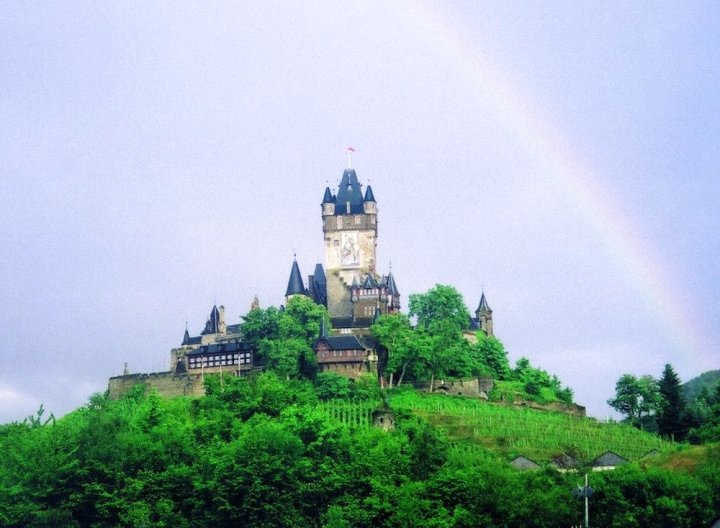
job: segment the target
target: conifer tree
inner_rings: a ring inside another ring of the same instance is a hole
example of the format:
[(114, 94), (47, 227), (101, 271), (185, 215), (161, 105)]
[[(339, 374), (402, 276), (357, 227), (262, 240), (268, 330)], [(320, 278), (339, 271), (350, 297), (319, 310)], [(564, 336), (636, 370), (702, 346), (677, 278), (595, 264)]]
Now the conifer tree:
[(666, 364), (661, 377), (658, 383), (659, 390), (663, 400), (659, 411), (657, 417), (658, 430), (661, 435), (672, 436), (676, 439), (683, 439), (686, 432), (683, 418), (685, 413), (685, 402), (683, 397), (681, 383), (680, 379), (670, 364)]

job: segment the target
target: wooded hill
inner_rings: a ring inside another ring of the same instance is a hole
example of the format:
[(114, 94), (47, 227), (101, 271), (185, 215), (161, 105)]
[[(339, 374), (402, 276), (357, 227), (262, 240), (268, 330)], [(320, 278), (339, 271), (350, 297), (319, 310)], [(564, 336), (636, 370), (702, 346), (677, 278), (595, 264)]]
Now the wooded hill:
[[(369, 412), (381, 398), (371, 384), (354, 386), (351, 399), (322, 400), (312, 381), (285, 380), (270, 371), (250, 378), (207, 379), (206, 397), (163, 399), (139, 386), (120, 401), (97, 395), (84, 407), (58, 420), (39, 416), (0, 427), (0, 525), (11, 527), (232, 527), (236, 526), (349, 527), (564, 527), (581, 524), (583, 505), (570, 494), (582, 477), (549, 468), (520, 472), (506, 461), (515, 452), (535, 452), (537, 458), (554, 453), (579, 436), (600, 436), (602, 431), (617, 431), (602, 440), (629, 456), (645, 449), (647, 437), (615, 424), (594, 427), (587, 419), (498, 406), (485, 402), (399, 390), (386, 395), (396, 415), (396, 428), (388, 432), (370, 425)], [(589, 476), (595, 493), (590, 502), (592, 525), (613, 527), (672, 526), (677, 528), (708, 526), (720, 508), (720, 447), (705, 446), (699, 462), (670, 469), (662, 465), (647, 467), (633, 463)], [(675, 447), (665, 443), (661, 447), (669, 458)], [(593, 444), (578, 449), (596, 450)]]

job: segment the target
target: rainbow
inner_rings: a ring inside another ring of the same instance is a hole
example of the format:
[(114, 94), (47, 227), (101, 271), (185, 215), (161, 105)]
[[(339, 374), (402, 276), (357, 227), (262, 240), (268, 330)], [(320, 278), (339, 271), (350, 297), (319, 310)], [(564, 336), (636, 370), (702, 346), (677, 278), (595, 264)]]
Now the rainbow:
[(463, 38), (456, 29), (462, 24), (449, 18), (436, 7), (417, 2), (405, 7), (399, 17), (409, 20), (446, 55), (450, 64), (459, 68), (465, 77), (481, 92), (490, 110), (494, 112), (499, 122), (510, 131), (535, 159), (547, 184), (569, 196), (577, 211), (593, 228), (610, 255), (625, 273), (628, 283), (644, 297), (653, 316), (661, 323), (657, 326), (686, 354), (697, 359), (703, 359), (708, 365), (717, 363), (710, 356), (711, 347), (701, 328), (694, 323), (691, 312), (661, 264), (662, 259), (634, 225), (630, 218), (602, 185), (599, 177), (582, 161), (582, 157), (545, 115), (525, 102), (530, 100), (507, 80), (498, 66), (473, 43)]

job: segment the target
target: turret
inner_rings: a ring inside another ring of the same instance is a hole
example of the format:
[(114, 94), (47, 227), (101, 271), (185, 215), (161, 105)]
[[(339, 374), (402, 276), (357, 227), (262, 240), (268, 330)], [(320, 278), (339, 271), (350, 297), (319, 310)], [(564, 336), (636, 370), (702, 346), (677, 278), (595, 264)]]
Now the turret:
[(326, 187), (323, 200), (321, 205), (322, 209), (322, 217), (335, 215), (335, 205), (336, 197), (332, 195), (329, 187)]
[(364, 213), (367, 214), (377, 214), (377, 206), (372, 189), (369, 184), (366, 189), (363, 205)]
[(493, 328), (492, 311), (487, 302), (484, 292), (482, 292), (480, 301), (477, 309), (475, 313), (478, 323), (479, 329), (489, 336), (493, 336)]

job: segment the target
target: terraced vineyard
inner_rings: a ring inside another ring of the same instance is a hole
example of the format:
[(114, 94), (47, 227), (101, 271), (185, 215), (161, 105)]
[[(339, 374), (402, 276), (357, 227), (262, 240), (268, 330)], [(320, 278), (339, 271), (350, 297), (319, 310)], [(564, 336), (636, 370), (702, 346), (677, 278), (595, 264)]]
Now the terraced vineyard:
[(390, 406), (394, 409), (403, 409), (427, 418), (430, 423), (444, 429), (452, 440), (468, 446), (479, 445), (501, 452), (509, 457), (521, 454), (538, 462), (547, 461), (564, 452), (588, 462), (606, 451), (610, 450), (632, 461), (638, 459), (653, 449), (664, 451), (674, 445), (654, 435), (623, 424), (604, 424), (588, 418), (580, 418), (568, 414), (495, 404), (479, 400), (453, 396), (424, 394), (411, 391), (401, 391), (390, 395)]

